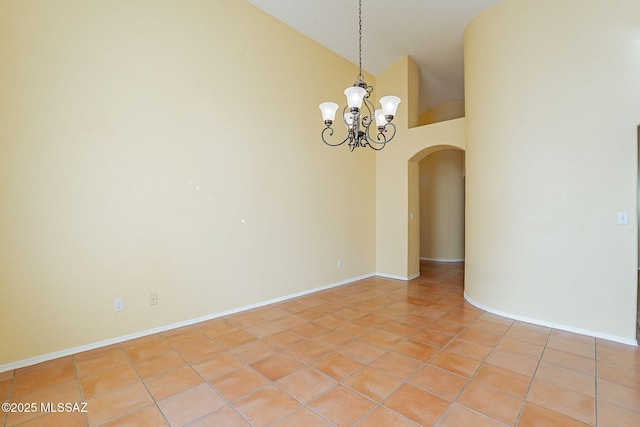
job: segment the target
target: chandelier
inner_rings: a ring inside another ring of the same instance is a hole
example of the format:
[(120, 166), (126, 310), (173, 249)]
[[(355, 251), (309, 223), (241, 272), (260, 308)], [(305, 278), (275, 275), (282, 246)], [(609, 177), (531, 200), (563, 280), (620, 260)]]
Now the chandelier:
[[(347, 142), (352, 152), (357, 147), (369, 147), (378, 151), (384, 148), (386, 143), (392, 140), (396, 132), (396, 128), (392, 121), (395, 115), (398, 105), (401, 101), (399, 97), (393, 96), (385, 96), (380, 99), (381, 108), (376, 110), (369, 98), (374, 88), (366, 83), (362, 74), (362, 0), (359, 0), (359, 72), (356, 83), (344, 90), (347, 100), (347, 105), (343, 108), (342, 118), (347, 130), (347, 135), (344, 140), (336, 143), (327, 142), (326, 135), (332, 136), (334, 132), (332, 125), (339, 106), (332, 102), (325, 102), (319, 105), (325, 125), (321, 135), (324, 143), (330, 146), (339, 146)], [(375, 128), (371, 131), (371, 126), (375, 119)], [(388, 128), (393, 131), (388, 135)]]

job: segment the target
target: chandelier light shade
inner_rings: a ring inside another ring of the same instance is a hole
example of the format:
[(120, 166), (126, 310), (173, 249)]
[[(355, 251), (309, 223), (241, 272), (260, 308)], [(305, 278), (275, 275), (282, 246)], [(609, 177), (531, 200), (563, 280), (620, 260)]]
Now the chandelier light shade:
[(345, 89), (344, 93), (347, 99), (348, 108), (352, 111), (360, 109), (364, 98), (367, 94), (366, 90), (361, 87), (357, 86), (353, 86)]
[(328, 122), (333, 122), (336, 113), (338, 108), (339, 108), (338, 104), (331, 102), (325, 102), (319, 105), (319, 107), (322, 112), (323, 122), (324, 120), (325, 124)]
[[(347, 99), (347, 104), (343, 109), (342, 118), (348, 134), (342, 141), (335, 143), (327, 142), (327, 137), (333, 136), (334, 131), (332, 127), (339, 105), (332, 102), (325, 102), (319, 105), (325, 126), (321, 135), (323, 142), (330, 146), (339, 146), (347, 142), (352, 152), (357, 147), (369, 147), (375, 150), (381, 150), (395, 136), (396, 128), (392, 121), (396, 113), (398, 105), (401, 101), (398, 96), (385, 96), (380, 99), (381, 108), (376, 110), (369, 98), (374, 88), (366, 83), (362, 74), (362, 0), (359, 0), (359, 73), (356, 81), (352, 86), (345, 89), (344, 93)], [(375, 119), (375, 126), (372, 131), (371, 128)]]
[(382, 111), (385, 117), (390, 115), (392, 119), (394, 115), (395, 116), (398, 106), (401, 101), (399, 97), (395, 96), (383, 96), (380, 100), (382, 107)]

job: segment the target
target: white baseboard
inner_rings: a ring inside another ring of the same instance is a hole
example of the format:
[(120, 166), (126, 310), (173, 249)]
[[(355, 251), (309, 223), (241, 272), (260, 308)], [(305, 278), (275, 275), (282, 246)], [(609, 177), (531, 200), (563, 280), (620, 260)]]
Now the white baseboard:
[(7, 371), (24, 367), (75, 354), (142, 337), (186, 326), (256, 308), (284, 301), (339, 286), (376, 276), (375, 272), (308, 290), (233, 309), (158, 327), (88, 344), (58, 351), (1, 365), (0, 366), (0, 373)]
[(402, 276), (396, 275), (377, 272), (375, 275), (380, 277), (392, 279), (396, 280), (407, 281), (412, 280), (420, 276), (420, 273), (415, 274), (411, 276)]
[(425, 261), (438, 262), (447, 263), (451, 263), (464, 262), (465, 260), (464, 258), (456, 259), (446, 259), (434, 258), (420, 257), (420, 260)]
[(487, 312), (511, 319), (533, 324), (566, 331), (598, 338), (604, 339), (629, 345), (638, 346), (637, 340), (602, 333), (550, 322), (529, 318), (524, 316), (516, 315), (493, 309), (477, 302), (470, 298), (465, 291), (464, 296), (465, 300), (471, 304)]

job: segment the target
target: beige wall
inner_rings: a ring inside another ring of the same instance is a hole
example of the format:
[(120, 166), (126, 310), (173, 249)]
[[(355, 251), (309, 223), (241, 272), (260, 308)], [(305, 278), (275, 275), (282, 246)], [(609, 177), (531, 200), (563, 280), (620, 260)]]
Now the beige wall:
[(404, 99), (400, 106), (398, 116), (398, 137), (376, 155), (376, 262), (378, 274), (396, 278), (407, 278), (419, 276), (420, 240), (419, 171), (418, 162), (427, 155), (444, 148), (464, 149), (464, 137), (465, 133), (464, 118), (446, 121), (426, 126), (418, 126), (418, 105), (412, 101), (418, 92), (418, 75), (416, 63), (410, 57), (405, 56), (375, 78), (379, 96), (394, 93)]
[[(467, 117), (418, 127), (418, 67), (406, 56), (376, 78), (365, 76), (378, 95), (397, 94), (403, 99), (397, 118), (398, 137), (380, 153), (325, 147), (320, 141), (321, 120), (317, 104), (328, 99), (343, 103), (342, 90), (354, 80), (358, 68), (244, 2), (233, 0), (106, 2), (24, 0), (0, 3), (0, 154), (0, 369), (24, 360), (196, 319), (374, 273), (403, 278), (419, 275), (420, 221), (418, 161), (445, 148), (464, 149), (468, 133), (466, 226), (467, 296), (491, 310), (629, 341), (634, 333), (637, 227), (615, 225), (616, 211), (627, 211), (636, 218), (637, 138), (640, 63), (638, 59), (637, 1), (617, 0), (613, 3), (539, 0), (507, 1), (476, 18), (466, 33)], [(113, 313), (113, 298), (124, 298), (125, 311)], [(148, 306), (151, 292), (159, 293), (159, 305)]]
[[(343, 89), (354, 81), (358, 68), (241, 0), (139, 1), (0, 1), (0, 182), (0, 369), (14, 362), (128, 335), (281, 297), (374, 273), (376, 252), (375, 153), (368, 151), (349, 153), (347, 147), (327, 148), (319, 138), (323, 126), (317, 104), (328, 99), (343, 103)], [(124, 298), (124, 312), (113, 313), (114, 298)], [(149, 294), (159, 293), (159, 305), (149, 306)]]
[(419, 162), (420, 216), (420, 259), (449, 262), (464, 260), (464, 197), (464, 151), (447, 149), (435, 152), (427, 156)]
[[(466, 225), (466, 297), (494, 312), (628, 342), (635, 342), (637, 262), (637, 202), (637, 127), (640, 121), (640, 30), (636, 19), (640, 14), (640, 3), (635, 0), (595, 1), (561, 0), (509, 0), (482, 13), (466, 28), (465, 43), (467, 220)], [(630, 225), (616, 225), (616, 212), (629, 212)]]
[(418, 125), (421, 126), (444, 121), (465, 117), (465, 100), (453, 100), (436, 106), (419, 115)]

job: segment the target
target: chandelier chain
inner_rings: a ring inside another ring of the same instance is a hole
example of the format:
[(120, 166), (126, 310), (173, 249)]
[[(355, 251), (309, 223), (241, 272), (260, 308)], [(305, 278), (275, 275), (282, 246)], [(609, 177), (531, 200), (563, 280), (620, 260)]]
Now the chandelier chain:
[(363, 81), (364, 79), (363, 75), (362, 74), (362, 0), (359, 0), (359, 15), (358, 13), (359, 19), (359, 71), (358, 80)]

